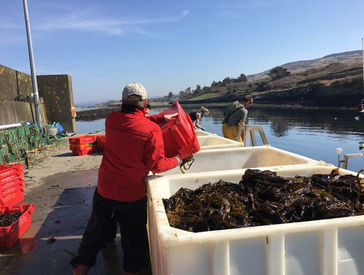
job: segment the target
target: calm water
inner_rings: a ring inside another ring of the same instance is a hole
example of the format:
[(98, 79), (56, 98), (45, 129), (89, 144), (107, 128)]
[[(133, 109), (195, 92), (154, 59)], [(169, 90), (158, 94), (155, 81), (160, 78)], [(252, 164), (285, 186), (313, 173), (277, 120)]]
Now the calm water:
[[(290, 109), (268, 108), (260, 108), (253, 106), (249, 111), (248, 125), (262, 126), (269, 144), (275, 147), (302, 155), (318, 160), (320, 160), (337, 165), (337, 159), (336, 148), (339, 147), (343, 149), (341, 156), (342, 160), (344, 154), (359, 153), (359, 142), (364, 140), (364, 116), (361, 116), (358, 121), (358, 113), (352, 110), (348, 111), (340, 110), (304, 110)], [(219, 108), (209, 108), (210, 112), (208, 116), (203, 118), (200, 124), (208, 131), (222, 136), (221, 127), (221, 123), (223, 115), (223, 109)], [(91, 121), (77, 121), (77, 133), (88, 133), (100, 129), (104, 130), (104, 125), (105, 119)], [(349, 158), (348, 169), (354, 171), (358, 171), (364, 168), (364, 157)], [(164, 109), (153, 109), (151, 114), (160, 113)], [(186, 113), (197, 109), (184, 108)], [(262, 144), (258, 135), (257, 142)]]

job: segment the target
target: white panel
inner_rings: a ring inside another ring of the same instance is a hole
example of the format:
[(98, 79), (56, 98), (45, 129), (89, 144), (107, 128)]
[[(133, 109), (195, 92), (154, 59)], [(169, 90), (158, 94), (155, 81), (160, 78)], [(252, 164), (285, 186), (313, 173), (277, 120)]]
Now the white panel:
[(332, 227), (321, 231), (321, 243), (320, 250), (321, 258), (320, 256), (321, 266), (321, 274), (324, 275), (337, 275), (337, 229), (336, 227)]
[(212, 262), (211, 271), (211, 275), (229, 275), (229, 242), (224, 242), (222, 243), (218, 243), (211, 245), (211, 256)]
[(346, 274), (355, 275), (364, 274), (364, 225), (360, 226), (340, 229), (338, 231), (338, 275), (348, 275)]
[(269, 236), (266, 236), (266, 255), (267, 271), (267, 275), (284, 275), (285, 273), (285, 257), (284, 259), (285, 254), (284, 250), (285, 246), (285, 240), (284, 235), (280, 234), (267, 237)]
[(301, 233), (295, 234), (290, 234), (286, 235), (285, 240), (285, 257), (286, 275), (320, 275), (320, 266), (318, 249), (320, 245), (317, 232)]
[(266, 275), (266, 270), (265, 261), (266, 263), (265, 254), (265, 242), (264, 238), (253, 238), (255, 239), (240, 240), (230, 241), (230, 249), (229, 253), (230, 257), (230, 275)]
[(212, 274), (211, 271), (210, 246), (207, 244), (203, 245), (193, 246), (186, 246), (173, 248), (169, 248), (167, 254), (168, 261), (169, 267), (169, 274), (178, 275), (208, 275)]

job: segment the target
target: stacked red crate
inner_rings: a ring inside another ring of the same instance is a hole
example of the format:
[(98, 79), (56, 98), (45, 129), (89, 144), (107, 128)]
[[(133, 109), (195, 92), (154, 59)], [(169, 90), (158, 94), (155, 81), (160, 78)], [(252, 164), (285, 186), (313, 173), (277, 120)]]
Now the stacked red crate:
[(31, 225), (31, 215), (34, 209), (33, 204), (27, 204), (14, 206), (24, 200), (24, 195), (25, 187), (23, 167), (22, 164), (8, 164), (6, 165), (0, 165), (0, 215), (6, 215), (21, 212), (20, 216), (11, 224), (7, 226), (0, 226), (0, 247), (10, 248), (23, 234)]
[(96, 141), (97, 135), (87, 135), (83, 136), (75, 137), (69, 139), (70, 150), (71, 150), (73, 155), (77, 156), (89, 154), (97, 152), (97, 146)]
[(11, 207), (12, 206), (23, 201), (24, 199), (24, 193), (25, 189), (24, 176), (23, 168), (22, 164), (13, 164), (11, 165), (0, 165), (0, 205), (6, 205)]
[(103, 152), (104, 150), (105, 138), (105, 134), (101, 134), (97, 135), (88, 135), (70, 138), (69, 141), (70, 148), (72, 152), (73, 155), (77, 156), (95, 153), (96, 152)]
[(104, 152), (105, 146), (105, 134), (101, 135), (98, 135), (96, 142), (97, 140), (97, 148), (98, 152)]

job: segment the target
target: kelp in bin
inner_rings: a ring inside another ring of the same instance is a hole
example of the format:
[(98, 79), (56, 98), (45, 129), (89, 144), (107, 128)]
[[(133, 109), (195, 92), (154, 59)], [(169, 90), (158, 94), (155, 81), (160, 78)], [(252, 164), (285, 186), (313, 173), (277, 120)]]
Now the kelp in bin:
[(0, 212), (0, 227), (7, 227), (13, 224), (23, 213), (24, 212), (13, 212), (15, 213), (1, 214)]
[(248, 169), (243, 176), (239, 184), (232, 183), (221, 180), (215, 183), (206, 184), (195, 190), (182, 188), (168, 199), (163, 199), (164, 206), (171, 226), (184, 230), (195, 232), (274, 224), (298, 222), (360, 215), (364, 213), (364, 197), (363, 186), (364, 180), (358, 176), (348, 175), (339, 175), (336, 168), (329, 174), (315, 174), (310, 177), (297, 176), (293, 178), (286, 178), (278, 176), (273, 172)]

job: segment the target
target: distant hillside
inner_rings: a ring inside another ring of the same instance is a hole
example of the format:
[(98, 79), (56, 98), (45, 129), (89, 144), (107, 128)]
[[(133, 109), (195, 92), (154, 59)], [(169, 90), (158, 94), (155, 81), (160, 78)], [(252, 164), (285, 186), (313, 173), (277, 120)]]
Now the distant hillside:
[[(350, 51), (328, 55), (317, 59), (291, 62), (278, 66), (284, 68), (289, 72), (288, 76), (273, 79), (268, 75), (273, 68), (257, 74), (246, 76), (242, 73), (238, 78), (228, 78), (214, 81), (210, 87), (198, 87), (194, 90), (188, 87), (185, 91), (181, 91), (170, 96), (167, 95), (156, 100), (172, 101), (177, 100), (184, 104), (202, 104), (230, 102), (237, 99), (241, 99), (243, 94), (253, 94), (256, 103), (265, 104), (290, 105), (307, 107), (311, 106), (318, 107), (343, 107), (356, 108), (362, 98), (364, 98), (363, 75), (363, 63), (362, 51)], [(98, 106), (107, 106), (120, 104), (118, 101), (102, 103)]]
[[(246, 77), (243, 73), (237, 78), (225, 78), (224, 80), (212, 83), (211, 87), (205, 87), (195, 90), (187, 89), (179, 94), (179, 101), (184, 104), (192, 103), (201, 104), (229, 102), (239, 99), (245, 94), (252, 94), (256, 103), (265, 104), (290, 105), (308, 107), (337, 107), (356, 108), (364, 96), (363, 80), (362, 51), (350, 51), (352, 52), (339, 53), (326, 56), (322, 58), (312, 60), (292, 62), (276, 67), (256, 75)], [(277, 70), (284, 73), (278, 75), (272, 74), (272, 69)]]
[[(279, 66), (281, 66), (287, 69), (292, 73), (297, 73), (309, 69), (313, 69), (318, 68), (334, 63), (338, 62), (349, 65), (358, 65), (362, 64), (363, 59), (362, 55), (362, 51), (358, 50), (359, 51), (351, 51), (333, 54), (325, 56), (321, 58), (309, 60), (301, 61), (290, 62)], [(247, 76), (249, 81), (253, 81), (263, 79), (268, 77), (270, 69), (263, 72)]]

